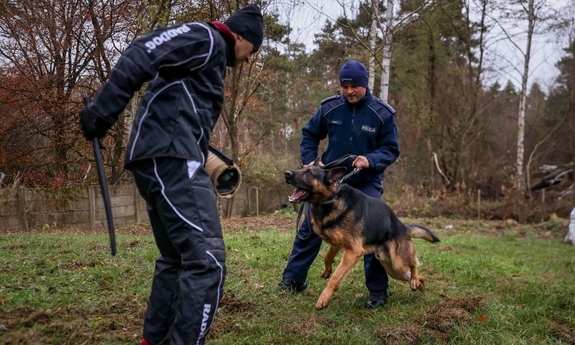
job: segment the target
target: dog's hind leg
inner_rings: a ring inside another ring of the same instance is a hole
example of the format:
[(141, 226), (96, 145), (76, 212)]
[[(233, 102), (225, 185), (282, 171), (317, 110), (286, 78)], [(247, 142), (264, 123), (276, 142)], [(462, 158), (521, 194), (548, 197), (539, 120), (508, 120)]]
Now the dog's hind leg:
[(363, 247), (362, 247), (360, 242), (359, 245), (349, 249), (344, 249), (342, 258), (337, 268), (329, 280), (327, 285), (321, 294), (318, 300), (317, 300), (315, 308), (319, 310), (327, 307), (335, 290), (337, 290), (342, 279), (346, 277), (356, 263), (363, 257), (364, 253)]
[(381, 263), (385, 267), (388, 274), (396, 279), (401, 280), (408, 281), (412, 290), (419, 290), (423, 292), (424, 286), (421, 285), (418, 268), (419, 264), (416, 254), (415, 246), (411, 239), (407, 238), (400, 241), (393, 241), (389, 243), (388, 249), (390, 265), (391, 267), (386, 266), (384, 262)]
[(415, 264), (411, 264), (413, 265), (409, 268), (411, 269), (411, 274), (410, 287), (413, 291), (418, 290), (419, 290), (424, 293), (424, 287), (423, 282), (420, 276), (419, 277), (418, 266)]
[(325, 256), (324, 261), (324, 269), (321, 275), (322, 278), (329, 278), (332, 272), (332, 266), (334, 262), (335, 257), (339, 251), (339, 248), (335, 246), (331, 245), (328, 251)]
[(423, 276), (419, 275), (419, 286), (417, 288), (420, 292), (424, 293), (425, 291), (425, 280)]

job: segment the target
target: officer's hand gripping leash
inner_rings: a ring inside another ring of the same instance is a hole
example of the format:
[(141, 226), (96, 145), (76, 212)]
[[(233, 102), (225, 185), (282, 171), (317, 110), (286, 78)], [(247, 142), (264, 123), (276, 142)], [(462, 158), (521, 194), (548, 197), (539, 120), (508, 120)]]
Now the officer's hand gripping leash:
[[(115, 232), (113, 222), (113, 215), (112, 215), (110, 199), (103, 165), (103, 161), (101, 151), (101, 145), (98, 138), (94, 136), (93, 141), (93, 147), (94, 155), (96, 162), (99, 181), (105, 209), (106, 215), (109, 234), (111, 251), (111, 255), (115, 256), (117, 251), (116, 245)], [(87, 107), (90, 103), (90, 96), (84, 96), (84, 103)]]

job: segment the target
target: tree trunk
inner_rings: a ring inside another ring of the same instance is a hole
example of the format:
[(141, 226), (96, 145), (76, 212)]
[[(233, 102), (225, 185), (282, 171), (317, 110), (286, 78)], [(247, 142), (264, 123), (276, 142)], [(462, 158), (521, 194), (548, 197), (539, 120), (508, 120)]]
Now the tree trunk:
[(378, 10), (378, 0), (372, 0), (372, 20), (370, 34), (370, 41), (369, 41), (371, 53), (369, 57), (369, 65), (368, 86), (370, 90), (374, 91), (375, 75), (375, 64), (376, 44), (377, 32)]
[(379, 98), (385, 102), (388, 102), (389, 86), (390, 73), (391, 51), (391, 47), (393, 36), (392, 30), (393, 26), (393, 0), (388, 0), (386, 8), (386, 22), (384, 34), (384, 39), (383, 56), (381, 64), (382, 69), (381, 80), (380, 94)]
[(529, 66), (531, 50), (532, 38), (534, 30), (535, 19), (534, 12), (534, 0), (529, 0), (528, 9), (528, 21), (527, 44), (526, 51), (524, 57), (524, 68), (522, 78), (522, 85), (521, 89), (519, 110), (518, 117), (517, 153), (516, 162), (516, 169), (515, 188), (518, 190), (525, 190), (524, 171), (524, 152), (525, 112), (527, 97), (527, 87), (529, 70)]

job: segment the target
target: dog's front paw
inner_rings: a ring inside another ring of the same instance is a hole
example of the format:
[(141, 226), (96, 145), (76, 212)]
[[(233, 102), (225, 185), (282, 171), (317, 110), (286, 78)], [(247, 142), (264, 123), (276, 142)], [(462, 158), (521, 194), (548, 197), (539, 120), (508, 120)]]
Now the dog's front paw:
[(329, 298), (328, 300), (324, 300), (321, 296), (316, 303), (315, 308), (317, 310), (321, 310), (328, 307), (329, 302)]
[(333, 294), (333, 290), (330, 289), (326, 287), (318, 299), (315, 306), (316, 310), (320, 310), (326, 308), (328, 305)]
[(327, 268), (325, 268), (322, 273), (321, 276), (321, 277), (326, 279), (330, 277), (332, 272), (332, 270)]

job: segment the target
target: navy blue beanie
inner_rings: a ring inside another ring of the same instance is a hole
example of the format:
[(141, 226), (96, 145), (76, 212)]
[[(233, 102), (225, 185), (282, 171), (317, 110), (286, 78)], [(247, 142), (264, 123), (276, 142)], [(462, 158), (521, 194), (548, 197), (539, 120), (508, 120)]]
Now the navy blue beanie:
[(259, 49), (263, 41), (263, 29), (264, 31), (263, 17), (259, 6), (255, 4), (252, 4), (241, 9), (228, 18), (224, 23), (231, 31), (241, 36), (254, 45), (255, 50)]
[(368, 74), (366, 69), (364, 65), (360, 62), (356, 60), (350, 60), (343, 65), (340, 72), (339, 77), (340, 81), (340, 85), (347, 84), (353, 84), (367, 88), (368, 86)]

